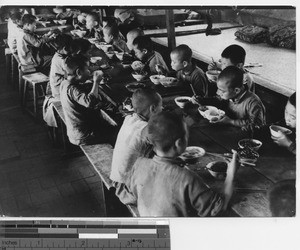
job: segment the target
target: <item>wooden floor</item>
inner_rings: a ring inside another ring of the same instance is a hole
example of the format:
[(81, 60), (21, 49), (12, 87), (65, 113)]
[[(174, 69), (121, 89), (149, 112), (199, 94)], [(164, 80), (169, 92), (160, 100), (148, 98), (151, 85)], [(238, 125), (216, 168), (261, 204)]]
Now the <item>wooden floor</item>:
[[(70, 157), (63, 157), (63, 149), (53, 147), (48, 137), (47, 130), (42, 121), (37, 123), (26, 113), (24, 113), (19, 104), (18, 93), (9, 86), (5, 81), (5, 64), (1, 58), (0, 67), (0, 113), (0, 199), (0, 216), (46, 217), (101, 217), (105, 216), (105, 207), (102, 182), (96, 173), (90, 166), (86, 157), (82, 154)], [(118, 206), (118, 202), (114, 201), (117, 205), (111, 204), (107, 214), (110, 216), (125, 216)]]

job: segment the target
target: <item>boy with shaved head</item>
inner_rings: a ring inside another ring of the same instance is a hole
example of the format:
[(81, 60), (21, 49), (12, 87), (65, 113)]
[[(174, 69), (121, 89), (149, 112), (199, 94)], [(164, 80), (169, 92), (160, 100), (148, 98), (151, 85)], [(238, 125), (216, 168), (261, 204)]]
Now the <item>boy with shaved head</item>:
[(155, 90), (146, 88), (144, 89), (139, 89), (135, 91), (132, 97), (132, 104), (134, 109), (134, 113), (126, 117), (118, 135), (113, 154), (112, 167), (110, 177), (114, 182), (116, 190), (116, 194), (123, 203), (127, 204), (131, 203), (131, 194), (127, 187), (130, 181), (130, 179), (132, 168), (137, 158), (146, 154), (151, 146), (145, 134), (145, 128), (151, 116), (161, 111), (162, 109), (162, 98)]

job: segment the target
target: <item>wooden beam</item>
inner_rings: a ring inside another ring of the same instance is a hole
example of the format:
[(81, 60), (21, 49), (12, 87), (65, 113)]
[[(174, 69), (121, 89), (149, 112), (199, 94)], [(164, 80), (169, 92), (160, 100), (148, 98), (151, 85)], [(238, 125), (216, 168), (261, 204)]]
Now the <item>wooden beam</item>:
[(174, 19), (174, 13), (172, 9), (167, 9), (166, 12), (166, 24), (168, 36), (168, 49), (169, 47), (172, 51), (176, 46), (175, 30)]

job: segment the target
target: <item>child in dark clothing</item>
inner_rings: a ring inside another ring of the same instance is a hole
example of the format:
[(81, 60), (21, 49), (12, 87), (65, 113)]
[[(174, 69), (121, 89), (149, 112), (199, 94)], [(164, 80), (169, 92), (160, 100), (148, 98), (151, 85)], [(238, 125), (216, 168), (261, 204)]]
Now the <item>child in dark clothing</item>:
[(148, 124), (148, 137), (150, 141), (154, 146), (156, 154), (153, 159), (145, 158), (138, 158), (133, 168), (131, 179), (130, 190), (134, 194), (140, 216), (161, 216), (165, 217), (178, 216), (215, 216), (227, 207), (233, 191), (233, 181), (236, 169), (237, 152), (234, 153), (232, 162), (228, 165), (227, 176), (224, 185), (223, 194), (219, 194), (208, 188), (196, 174), (187, 168), (183, 166), (182, 162), (177, 157), (185, 151), (187, 145), (188, 137), (187, 127), (181, 117), (173, 113), (167, 112), (161, 112), (151, 117)]
[(103, 35), (102, 34), (102, 28), (100, 25), (100, 19), (98, 14), (93, 12), (89, 13), (88, 13), (86, 17), (86, 24), (87, 32), (85, 36), (85, 37), (92, 38), (97, 38), (98, 40), (102, 39)]
[(221, 72), (218, 78), (217, 83), (218, 91), (217, 89), (217, 94), (221, 100), (210, 98), (212, 99), (198, 98), (198, 102), (202, 105), (212, 105), (217, 106), (225, 111), (226, 115), (225, 115), (215, 123), (219, 123), (230, 124), (239, 127), (246, 131), (254, 131), (255, 128), (259, 128), (265, 125), (265, 108), (261, 101), (259, 97), (253, 93), (249, 91), (247, 85), (243, 84), (243, 71), (235, 66), (228, 66)]
[(184, 84), (187, 90), (191, 91), (191, 87), (188, 85), (191, 85), (197, 95), (201, 97), (206, 97), (208, 93), (208, 84), (203, 71), (198, 67), (192, 63), (192, 50), (188, 46), (183, 44), (178, 46), (172, 51), (170, 56), (171, 58), (171, 68), (177, 72), (177, 78), (180, 82)]
[(240, 46), (235, 44), (229, 46), (224, 49), (221, 55), (220, 63), (214, 61), (209, 64), (208, 69), (209, 70), (222, 70), (229, 66), (235, 66), (239, 68), (243, 71), (244, 74), (243, 79), (243, 83), (247, 85), (249, 90), (253, 92), (254, 92), (255, 88), (252, 77), (251, 76), (244, 68), (245, 59), (246, 55), (246, 51)]
[(153, 43), (151, 39), (151, 38), (144, 36), (137, 36), (133, 41), (133, 49), (135, 53), (135, 56), (145, 64), (145, 71), (146, 71), (150, 74), (157, 74), (159, 70), (160, 72), (166, 74), (169, 70), (161, 54), (156, 51), (154, 51), (153, 47)]
[(113, 45), (113, 49), (120, 52), (129, 52), (129, 50), (127, 46), (125, 41), (120, 37), (120, 33), (117, 24), (113, 22), (109, 22), (103, 29), (103, 38), (106, 43), (111, 44)]
[(79, 145), (99, 143), (109, 142), (109, 138), (112, 134), (108, 125), (100, 115), (100, 111), (99, 107), (101, 104), (101, 99), (98, 93), (98, 87), (103, 75), (103, 71), (95, 71), (93, 75), (93, 84), (92, 88), (89, 92), (82, 86), (86, 80), (90, 77), (90, 72), (88, 69), (89, 63), (87, 58), (81, 55), (76, 55), (74, 56), (70, 56), (66, 61), (66, 69), (68, 76), (66, 80), (61, 83), (60, 92), (61, 102), (66, 121), (67, 133), (70, 142), (75, 145)]
[(54, 33), (50, 32), (41, 37), (40, 37), (35, 33), (36, 25), (36, 17), (30, 14), (25, 14), (22, 19), (23, 29), (18, 33), (17, 44), (17, 48), (18, 54), (21, 64), (28, 66), (36, 67), (41, 71), (47, 75), (49, 74), (52, 56), (48, 55), (42, 55), (42, 48), (51, 38)]

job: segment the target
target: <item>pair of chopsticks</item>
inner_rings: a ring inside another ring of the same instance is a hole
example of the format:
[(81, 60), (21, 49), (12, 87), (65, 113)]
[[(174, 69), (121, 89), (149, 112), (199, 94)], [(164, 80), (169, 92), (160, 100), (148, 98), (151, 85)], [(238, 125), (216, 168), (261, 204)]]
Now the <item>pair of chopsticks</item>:
[[(221, 158), (226, 159), (227, 159), (231, 160), (232, 158), (232, 154), (228, 153), (221, 154), (217, 153), (214, 153), (206, 152), (207, 154)], [(239, 160), (239, 163), (243, 165), (255, 166), (257, 165), (253, 162), (246, 159), (241, 158), (237, 159)]]

